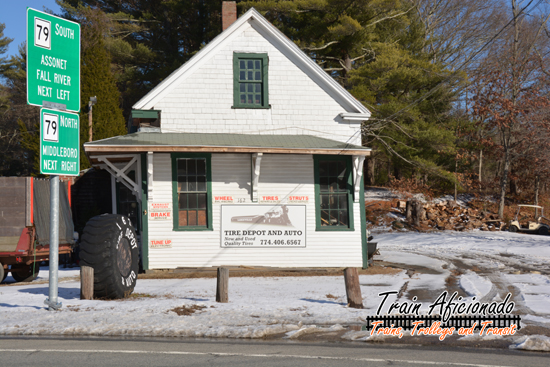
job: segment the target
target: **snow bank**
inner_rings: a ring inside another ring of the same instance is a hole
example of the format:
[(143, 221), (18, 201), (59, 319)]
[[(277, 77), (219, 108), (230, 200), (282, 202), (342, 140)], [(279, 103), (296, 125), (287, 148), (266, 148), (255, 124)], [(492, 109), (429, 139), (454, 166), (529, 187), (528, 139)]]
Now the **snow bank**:
[[(550, 249), (548, 237), (509, 233), (470, 232), (410, 233), (374, 234), (381, 254), (374, 259), (394, 263), (405, 270), (392, 274), (360, 275), (360, 283), (365, 309), (347, 308), (343, 276), (308, 277), (229, 278), (229, 303), (215, 303), (216, 278), (138, 280), (133, 298), (118, 301), (80, 300), (78, 269), (60, 269), (59, 300), (64, 306), (58, 311), (47, 311), (43, 301), (48, 297), (47, 269), (41, 269), (39, 281), (28, 284), (10, 284), (0, 286), (0, 335), (85, 335), (104, 336), (115, 335), (142, 336), (262, 338), (268, 335), (282, 334), (291, 340), (310, 333), (332, 333), (343, 330), (343, 325), (363, 325), (367, 316), (375, 315), (381, 301), (380, 293), (391, 291), (398, 293), (389, 297), (381, 314), (387, 313), (390, 302), (411, 302), (415, 295), (419, 295), (423, 311), (443, 291), (458, 286), (470, 297), (500, 299), (512, 289), (517, 314), (522, 316), (522, 326), (536, 325), (538, 334), (542, 328), (550, 328), (550, 280), (547, 275), (550, 271)], [(521, 340), (515, 337), (503, 338), (514, 344), (513, 348), (548, 351), (549, 338), (543, 335), (533, 335)], [(342, 336), (346, 340), (373, 340), (367, 331), (349, 331)], [(172, 309), (183, 306), (194, 307), (197, 312), (181, 317)], [(380, 335), (374, 338), (390, 340), (394, 337)], [(540, 269), (536, 273), (528, 269)], [(466, 338), (474, 343), (475, 338)], [(459, 268), (462, 274), (455, 272)]]
[(550, 352), (550, 337), (542, 335), (532, 335), (524, 337), (521, 341), (516, 344), (510, 346), (511, 349), (520, 349), (534, 351), (539, 351)]

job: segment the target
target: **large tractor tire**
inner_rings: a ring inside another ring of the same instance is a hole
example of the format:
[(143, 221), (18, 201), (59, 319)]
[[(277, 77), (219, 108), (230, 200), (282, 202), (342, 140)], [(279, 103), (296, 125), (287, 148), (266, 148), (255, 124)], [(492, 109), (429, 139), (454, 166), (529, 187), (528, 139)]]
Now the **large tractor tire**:
[(129, 219), (121, 215), (109, 214), (105, 214), (91, 218), (84, 229), (80, 245), (80, 265), (92, 267), (94, 271), (94, 298), (115, 299), (128, 297), (133, 291), (136, 284), (139, 264), (139, 252), (136, 233)]
[(13, 264), (10, 270), (12, 276), (16, 282), (31, 282), (37, 278), (39, 271), (39, 267), (38, 263), (33, 265), (15, 266)]

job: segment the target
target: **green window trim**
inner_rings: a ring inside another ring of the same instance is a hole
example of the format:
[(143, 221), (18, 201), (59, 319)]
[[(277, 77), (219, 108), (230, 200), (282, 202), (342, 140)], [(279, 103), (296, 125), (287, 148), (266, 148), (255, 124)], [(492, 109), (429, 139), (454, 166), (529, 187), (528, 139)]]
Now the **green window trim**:
[[(147, 175), (142, 173), (141, 178), (141, 195), (142, 199), (141, 204), (141, 214), (142, 216), (141, 221), (142, 225), (141, 238), (141, 254), (142, 266), (144, 270), (149, 270), (149, 253), (148, 230), (148, 216), (147, 212), (148, 204), (148, 199), (147, 195), (148, 191), (147, 184)], [(147, 172), (147, 153), (142, 153), (140, 157), (141, 165), (141, 172), (143, 173)]]
[[(234, 102), (232, 108), (239, 109), (270, 109), (268, 94), (268, 56), (264, 53), (234, 53), (233, 56), (234, 88)], [(258, 84), (257, 79), (252, 80), (242, 79), (240, 77), (240, 61), (246, 61), (260, 61), (261, 65), (259, 69), (252, 69), (254, 74), (257, 72), (261, 72), (261, 103), (257, 104), (253, 103), (242, 103), (240, 98), (241, 92), (240, 90), (241, 84), (247, 84), (251, 85)]]
[[(213, 231), (212, 219), (213, 215), (212, 208), (211, 158), (211, 153), (171, 153), (172, 165), (172, 184), (173, 188), (172, 192), (173, 196), (173, 231)], [(177, 160), (182, 158), (204, 158), (206, 161), (206, 191), (207, 195), (206, 202), (206, 226), (180, 226), (179, 223), (178, 176), (178, 167)]]
[(361, 224), (360, 222), (361, 234), (362, 256), (362, 268), (367, 270), (368, 266), (368, 244), (366, 230), (367, 232), (366, 223), (366, 212), (365, 199), (364, 178), (362, 174), (360, 185), (359, 204), (360, 216)]
[[(314, 160), (315, 198), (316, 231), (354, 231), (353, 200), (352, 160), (350, 156), (324, 155), (313, 155)], [(322, 225), (321, 212), (320, 168), (319, 167), (320, 163), (325, 161), (342, 161), (346, 164), (345, 182), (346, 182), (348, 221), (348, 226), (340, 226)]]

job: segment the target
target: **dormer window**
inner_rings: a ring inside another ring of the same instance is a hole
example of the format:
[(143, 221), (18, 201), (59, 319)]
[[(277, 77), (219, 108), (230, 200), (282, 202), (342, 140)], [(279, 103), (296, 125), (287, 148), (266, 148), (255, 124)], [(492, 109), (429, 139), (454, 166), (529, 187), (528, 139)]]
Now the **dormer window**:
[(245, 53), (234, 53), (233, 63), (234, 75), (234, 103), (233, 108), (269, 108), (268, 97), (268, 59), (267, 54)]

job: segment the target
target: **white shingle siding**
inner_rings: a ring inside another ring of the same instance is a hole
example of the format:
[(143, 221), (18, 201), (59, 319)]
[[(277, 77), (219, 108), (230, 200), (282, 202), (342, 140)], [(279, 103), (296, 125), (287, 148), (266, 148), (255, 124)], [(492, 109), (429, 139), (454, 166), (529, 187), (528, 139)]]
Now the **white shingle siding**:
[[(346, 110), (274, 45), (267, 40), (251, 25), (247, 23), (242, 27), (243, 31), (235, 35), (208, 59), (203, 60), (194, 71), (179, 79), (176, 86), (153, 107), (161, 112), (162, 132), (199, 132), (226, 133), (286, 134), (304, 134), (318, 136), (349, 143), (361, 145), (360, 123), (341, 122), (338, 115)], [(269, 60), (268, 84), (270, 109), (233, 109), (233, 52), (267, 53)]]
[[(258, 194), (284, 197), (288, 195), (308, 195), (310, 200), (306, 207), (307, 229), (306, 248), (220, 248), (220, 203), (213, 203), (213, 231), (173, 231), (173, 221), (149, 221), (148, 240), (161, 239), (172, 239), (173, 248), (149, 249), (149, 269), (230, 265), (256, 265), (290, 267), (294, 266), (327, 267), (362, 266), (359, 203), (353, 203), (355, 231), (316, 232), (313, 156), (309, 155), (288, 155), (264, 154), (261, 164), (261, 171)], [(233, 196), (234, 200), (245, 199), (247, 205), (251, 204), (250, 184), (251, 178), (251, 154), (212, 154), (212, 195)], [(154, 154), (154, 202), (172, 202), (172, 179), (170, 154)]]

